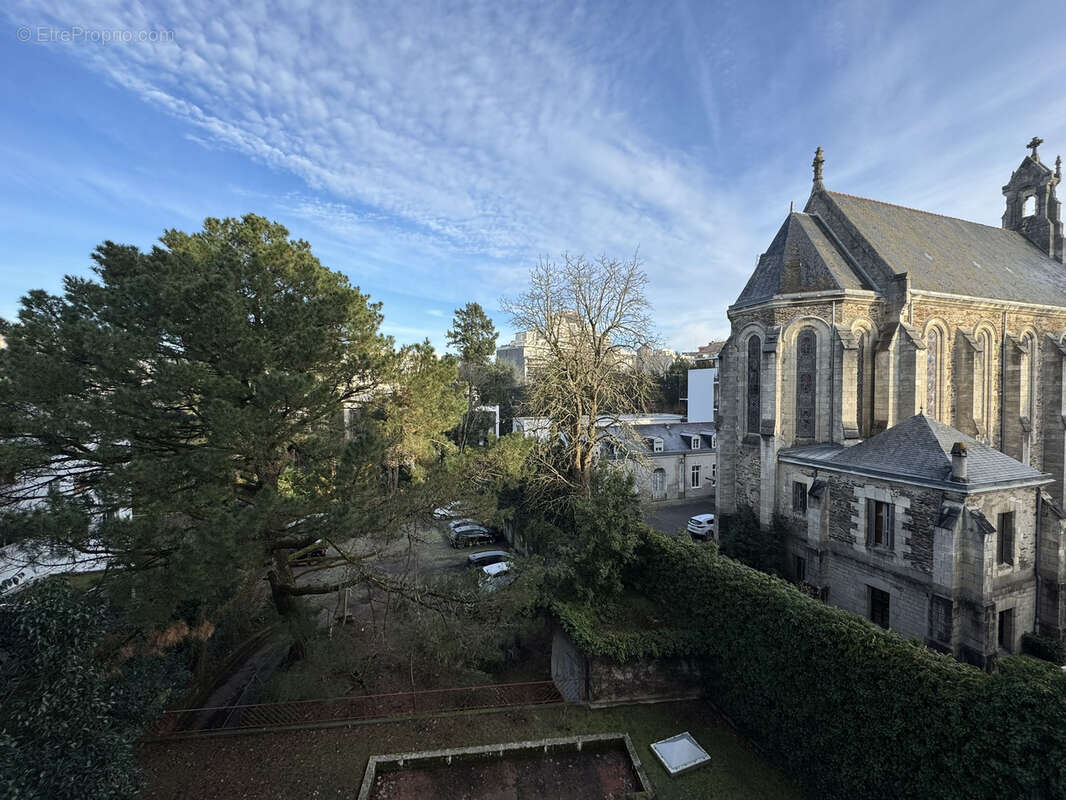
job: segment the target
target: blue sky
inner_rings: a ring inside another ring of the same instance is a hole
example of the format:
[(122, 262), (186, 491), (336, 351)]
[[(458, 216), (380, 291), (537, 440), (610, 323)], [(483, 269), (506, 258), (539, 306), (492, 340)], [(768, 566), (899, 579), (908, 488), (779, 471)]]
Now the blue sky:
[[(33, 287), (58, 291), (64, 273), (86, 274), (92, 249), (105, 238), (149, 247), (165, 228), (197, 229), (204, 218), (254, 212), (279, 220), (385, 307), (385, 330), (404, 343), (428, 337), (440, 347), (454, 309), (473, 299), (483, 304), (506, 336), (512, 330), (497, 301), (522, 289), (528, 269), (541, 254), (578, 253), (627, 257), (639, 246), (664, 344), (685, 350), (729, 332), (725, 313), (789, 209), (807, 198), (813, 149), (825, 148), (827, 187), (996, 225), (1003, 210), (1000, 189), (1026, 152), (1024, 142), (1039, 134), (1045, 163), (1066, 148), (1066, 57), (1060, 4), (867, 2), (717, 3), (384, 2), (208, 3), (85, 2), (54, 0), (46, 5), (13, 0), (0, 9), (0, 159), (0, 316), (13, 315), (20, 296)], [(172, 31), (170, 41), (101, 41), (103, 31)]]

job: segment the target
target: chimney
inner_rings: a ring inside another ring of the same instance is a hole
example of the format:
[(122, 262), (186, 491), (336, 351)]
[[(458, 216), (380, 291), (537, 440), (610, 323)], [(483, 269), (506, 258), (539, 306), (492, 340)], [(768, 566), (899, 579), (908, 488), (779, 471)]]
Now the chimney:
[(967, 448), (964, 442), (959, 441), (954, 444), (951, 451), (952, 464), (951, 465), (951, 481), (956, 482), (964, 483), (968, 482), (967, 471)]

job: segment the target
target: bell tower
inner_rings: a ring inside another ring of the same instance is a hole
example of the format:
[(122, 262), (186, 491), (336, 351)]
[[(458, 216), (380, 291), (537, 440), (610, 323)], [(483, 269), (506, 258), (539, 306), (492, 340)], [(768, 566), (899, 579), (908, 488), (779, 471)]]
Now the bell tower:
[(1006, 201), (1006, 209), (1002, 219), (1002, 228), (1019, 232), (1050, 257), (1065, 264), (1063, 225), (1061, 218), (1061, 203), (1057, 200), (1055, 189), (1061, 179), (1061, 156), (1056, 159), (1054, 172), (1041, 162), (1038, 152), (1042, 139), (1034, 137), (1027, 146), (1032, 153), (1025, 157), (1018, 169), (1013, 172), (1009, 183), (1002, 188)]

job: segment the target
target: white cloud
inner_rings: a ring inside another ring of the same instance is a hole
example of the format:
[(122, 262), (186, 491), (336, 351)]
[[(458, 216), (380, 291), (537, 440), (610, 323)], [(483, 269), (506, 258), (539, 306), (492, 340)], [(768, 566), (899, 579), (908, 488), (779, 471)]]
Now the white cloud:
[[(1060, 116), (1062, 65), (1054, 53), (1055, 31), (1030, 31), (1025, 48), (1008, 49), (1026, 19), (1010, 10), (975, 2), (963, 20), (933, 2), (903, 13), (882, 3), (835, 2), (779, 20), (744, 5), (709, 8), (682, 0), (672, 14), (565, 3), (502, 4), (488, 0), (456, 4), (306, 3), (299, 9), (269, 2), (156, 4), (141, 2), (55, 0), (46, 7), (19, 1), (6, 10), (14, 22), (107, 29), (173, 29), (173, 43), (59, 46), (88, 66), (180, 121), (180, 134), (208, 148), (228, 148), (304, 181), (306, 191), (262, 199), (272, 212), (311, 228), (335, 268), (358, 269), (360, 280), (403, 282), (412, 295), (447, 303), (475, 299), (487, 306), (520, 288), (527, 268), (543, 253), (627, 256), (639, 245), (651, 278), (650, 292), (668, 345), (685, 350), (727, 331), (726, 311), (794, 198), (801, 208), (809, 187), (809, 160), (815, 144), (826, 146), (829, 187), (994, 222), (999, 190), (1033, 131), (1066, 145), (1066, 120)], [(670, 128), (653, 114), (671, 114), (671, 100), (640, 84), (651, 80), (698, 104), (706, 141), (687, 150), (652, 132)]]

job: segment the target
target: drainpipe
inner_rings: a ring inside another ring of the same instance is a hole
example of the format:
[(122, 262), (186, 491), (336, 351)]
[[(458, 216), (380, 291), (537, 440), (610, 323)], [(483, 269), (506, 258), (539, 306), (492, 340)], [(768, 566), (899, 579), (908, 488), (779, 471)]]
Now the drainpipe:
[(1035, 587), (1034, 614), (1033, 633), (1039, 633), (1039, 617), (1041, 586), (1041, 580), (1039, 567), (1040, 547), (1040, 542), (1042, 527), (1042, 491), (1040, 487), (1036, 488), (1036, 527), (1034, 561)]
[(1007, 313), (1005, 309), (1002, 313), (1001, 348), (1001, 371), (1000, 398), (1000, 445), (998, 449), (1003, 453), (1006, 443), (1006, 418), (1005, 409), (1006, 367), (1007, 341), (1007, 333), (1006, 329), (1007, 321)]

